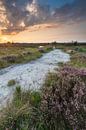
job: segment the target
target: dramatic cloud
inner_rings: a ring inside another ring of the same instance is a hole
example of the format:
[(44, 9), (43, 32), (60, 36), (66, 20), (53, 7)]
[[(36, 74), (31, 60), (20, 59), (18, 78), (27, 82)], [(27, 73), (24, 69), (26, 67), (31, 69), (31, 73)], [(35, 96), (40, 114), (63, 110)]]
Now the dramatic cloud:
[[(68, 23), (77, 21), (86, 20), (86, 0), (75, 0), (71, 3), (66, 4), (58, 8), (54, 7), (53, 9), (50, 5), (44, 4), (40, 4), (42, 3), (38, 1), (43, 1), (41, 0), (0, 0), (0, 29), (2, 34), (15, 34), (27, 29), (29, 27), (30, 27), (41, 24), (44, 25), (42, 24), (46, 25), (46, 23), (49, 24), (49, 28), (53, 23), (53, 27), (57, 25), (56, 24), (67, 22)], [(39, 29), (39, 26), (35, 26), (38, 27)], [(47, 25), (46, 28), (48, 27)]]
[[(24, 3), (22, 4), (24, 5), (19, 5), (18, 2), (20, 0), (2, 0), (0, 3), (2, 4), (0, 5), (4, 7), (2, 8), (0, 16), (2, 15), (3, 18), (0, 19), (3, 21), (0, 21), (0, 25), (4, 24), (3, 25), (4, 28), (5, 26), (5, 29), (2, 29), (2, 33), (5, 34), (14, 34), (24, 30), (29, 26), (32, 26), (33, 25), (42, 23), (48, 19), (49, 13), (49, 6), (42, 6), (35, 0), (31, 1), (33, 0), (29, 0), (27, 4), (26, 2)], [(4, 13), (3, 11), (4, 8)], [(7, 24), (6, 22), (7, 20)]]
[(57, 17), (55, 18), (61, 22), (74, 22), (84, 20), (86, 20), (86, 0), (76, 0), (71, 4), (67, 4), (60, 8), (55, 9), (54, 13), (53, 14), (54, 17)]
[(37, 31), (40, 30), (47, 28), (53, 28), (57, 27), (55, 28), (59, 27), (59, 25), (52, 23), (48, 24), (50, 23), (47, 23), (45, 24), (34, 25), (29, 27), (28, 26), (28, 31), (31, 32)]

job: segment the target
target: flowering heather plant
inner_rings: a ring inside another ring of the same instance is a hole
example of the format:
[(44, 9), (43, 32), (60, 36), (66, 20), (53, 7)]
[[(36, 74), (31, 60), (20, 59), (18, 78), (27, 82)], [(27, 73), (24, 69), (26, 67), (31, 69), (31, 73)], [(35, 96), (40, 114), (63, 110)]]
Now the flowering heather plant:
[(6, 109), (6, 114), (3, 114), (2, 112), (2, 116), (0, 119), (0, 130), (47, 130), (86, 130), (86, 70), (84, 69), (79, 69), (64, 65), (66, 66), (63, 67), (55, 73), (49, 75), (46, 79), (43, 89), (39, 92), (28, 92), (23, 93), (19, 91), (20, 89), (21, 88), (17, 88), (17, 96), (16, 96), (13, 104)]
[(81, 68), (85, 67), (83, 68), (86, 68), (86, 54), (84, 53), (85, 54), (81, 53), (76, 53), (78, 54), (74, 53), (76, 54), (72, 55), (70, 64), (73, 66), (75, 66), (79, 68), (79, 67)]
[(74, 75), (72, 74), (79, 76), (86, 76), (86, 69), (80, 69), (74, 68), (70, 66), (65, 66), (60, 70), (61, 74), (62, 72), (65, 73), (66, 73), (70, 75)]
[(62, 68), (58, 73), (54, 75), (56, 80), (56, 75), (58, 78), (58, 80), (54, 82), (53, 83), (52, 85), (44, 88), (44, 92), (42, 100), (41, 109), (44, 114), (44, 119), (45, 123), (49, 130), (86, 130), (86, 81), (85, 83), (86, 77), (86, 70), (78, 69), (66, 66)]

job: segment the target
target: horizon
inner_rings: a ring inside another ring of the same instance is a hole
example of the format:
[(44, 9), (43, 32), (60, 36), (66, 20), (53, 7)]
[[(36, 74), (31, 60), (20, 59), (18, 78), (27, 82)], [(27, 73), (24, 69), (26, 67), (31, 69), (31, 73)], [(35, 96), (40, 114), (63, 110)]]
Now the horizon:
[(59, 1), (55, 0), (53, 1), (51, 0), (26, 0), (16, 0), (18, 1), (12, 0), (13, 1), (7, 0), (0, 0), (0, 18), (1, 16), (0, 23), (0, 43), (14, 42), (14, 43), (18, 42), (19, 43), (36, 43), (55, 42), (53, 41), (60, 42), (69, 42), (73, 41), (86, 42), (86, 1), (84, 0), (57, 0)]
[(69, 41), (61, 42), (57, 41), (45, 42), (8, 42), (10, 41), (6, 42), (1, 42), (0, 45), (6, 44), (10, 45), (17, 44), (46, 44), (44, 45), (49, 44), (78, 44), (76, 45), (80, 44), (80, 45), (84, 44), (85, 46), (86, 42), (86, 41), (75, 41), (71, 40), (73, 41)]

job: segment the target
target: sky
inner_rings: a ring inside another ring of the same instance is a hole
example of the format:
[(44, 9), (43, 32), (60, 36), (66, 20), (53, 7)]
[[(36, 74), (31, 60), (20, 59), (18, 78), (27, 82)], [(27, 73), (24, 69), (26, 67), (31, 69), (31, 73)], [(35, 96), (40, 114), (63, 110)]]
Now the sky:
[(41, 42), (51, 42), (55, 41), (60, 42), (68, 42), (73, 40), (82, 41), (86, 41), (86, 0), (0, 0), (0, 42), (6, 42), (10, 41), (17, 42), (26, 42), (30, 43)]

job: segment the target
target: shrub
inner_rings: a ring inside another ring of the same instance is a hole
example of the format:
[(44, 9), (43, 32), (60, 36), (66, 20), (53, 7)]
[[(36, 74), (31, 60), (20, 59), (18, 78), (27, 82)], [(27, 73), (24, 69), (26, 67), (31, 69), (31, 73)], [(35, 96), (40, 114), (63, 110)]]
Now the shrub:
[(16, 83), (17, 82), (13, 79), (8, 81), (8, 86), (14, 86)]
[(82, 47), (84, 48), (78, 47), (76, 47), (75, 50), (79, 52), (86, 52), (86, 48)]
[(1, 59), (0, 60), (0, 68), (5, 68), (3, 67), (7, 66), (7, 62)]
[(85, 81), (86, 77), (86, 70), (82, 70), (74, 68), (68, 67), (64, 67), (58, 72), (60, 73), (55, 74), (54, 77), (59, 77), (57, 81), (49, 87), (45, 88), (47, 87), (45, 85), (44, 92), (41, 105), (41, 111), (43, 114), (43, 118), (45, 126), (46, 124), (47, 129), (52, 130), (85, 130), (86, 128), (86, 121), (85, 123), (86, 117), (86, 85)]
[(86, 68), (86, 55), (84, 54), (76, 54), (71, 57), (70, 65), (80, 68)]
[(2, 60), (7, 61), (9, 63), (10, 62), (11, 63), (15, 63), (15, 62), (17, 58), (17, 56), (13, 55), (9, 55), (11, 56), (6, 56), (2, 58)]

